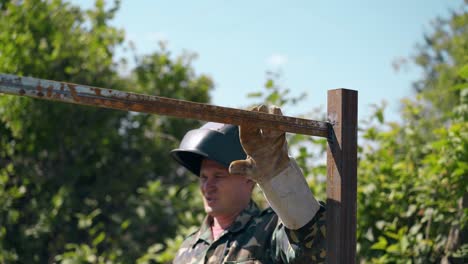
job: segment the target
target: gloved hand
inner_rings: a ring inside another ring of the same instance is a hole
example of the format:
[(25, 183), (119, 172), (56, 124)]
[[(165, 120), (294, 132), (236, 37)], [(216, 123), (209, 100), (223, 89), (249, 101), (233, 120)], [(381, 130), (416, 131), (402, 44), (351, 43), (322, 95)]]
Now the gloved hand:
[[(232, 174), (242, 174), (256, 182), (261, 183), (269, 180), (288, 167), (289, 163), (288, 149), (285, 132), (274, 130), (260, 129), (252, 125), (245, 125), (240, 127), (240, 140), (244, 150), (247, 155), (247, 159), (234, 161), (230, 164), (229, 171)], [(282, 115), (281, 109), (273, 105), (269, 108), (263, 104), (251, 110), (255, 111), (269, 113), (278, 115)]]

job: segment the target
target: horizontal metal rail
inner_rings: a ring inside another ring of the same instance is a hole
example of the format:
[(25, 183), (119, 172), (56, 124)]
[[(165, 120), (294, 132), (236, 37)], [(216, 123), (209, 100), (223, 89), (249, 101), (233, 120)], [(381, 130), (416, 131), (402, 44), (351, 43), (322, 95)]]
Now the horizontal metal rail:
[(329, 126), (327, 122), (256, 112), (187, 101), (149, 95), (139, 94), (110, 89), (41, 79), (30, 77), (24, 77), (8, 74), (0, 74), (0, 93), (10, 94), (83, 105), (131, 111), (193, 119), (239, 125), (250, 124), (254, 123), (260, 128), (266, 128), (301, 134), (323, 137), (328, 137)]

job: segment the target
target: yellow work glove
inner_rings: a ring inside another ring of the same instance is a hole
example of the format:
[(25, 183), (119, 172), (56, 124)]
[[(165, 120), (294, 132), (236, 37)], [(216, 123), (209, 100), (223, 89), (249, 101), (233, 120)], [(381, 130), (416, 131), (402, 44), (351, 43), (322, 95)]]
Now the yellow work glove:
[[(238, 160), (234, 161), (230, 164), (229, 171), (232, 174), (241, 174), (258, 183), (261, 183), (269, 180), (288, 167), (289, 163), (288, 149), (285, 132), (274, 130), (264, 129), (260, 129), (253, 125), (244, 125), (240, 127), (240, 141), (247, 156), (246, 160)], [(251, 110), (261, 112), (282, 115), (281, 109), (275, 106), (268, 107), (264, 105), (261, 105)]]

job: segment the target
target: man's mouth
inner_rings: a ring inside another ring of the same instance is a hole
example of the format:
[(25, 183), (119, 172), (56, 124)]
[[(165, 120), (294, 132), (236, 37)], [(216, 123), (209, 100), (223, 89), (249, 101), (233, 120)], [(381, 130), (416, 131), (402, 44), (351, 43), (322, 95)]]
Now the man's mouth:
[(205, 201), (206, 199), (207, 203), (210, 203), (208, 204), (215, 202), (216, 200), (217, 199), (211, 196), (205, 196)]

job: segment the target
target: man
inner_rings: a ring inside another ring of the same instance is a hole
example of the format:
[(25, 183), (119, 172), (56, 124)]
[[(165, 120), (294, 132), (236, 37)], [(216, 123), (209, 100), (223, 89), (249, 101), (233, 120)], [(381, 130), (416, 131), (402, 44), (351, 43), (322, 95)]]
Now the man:
[[(216, 123), (208, 123), (199, 129), (189, 131), (184, 137), (179, 148), (172, 151), (172, 155), (179, 163), (198, 176), (205, 210), (207, 215), (199, 230), (190, 236), (184, 241), (175, 258), (173, 263), (325, 263), (325, 208), (316, 201), (309, 188), (301, 171), (293, 159), (288, 156), (288, 148), (284, 132), (259, 129), (251, 125), (240, 127), (240, 134), (236, 126)], [(256, 183), (260, 187), (271, 207), (261, 212), (251, 198), (251, 194)], [(267, 108), (263, 105), (253, 110), (281, 115), (280, 109), (276, 107)]]

